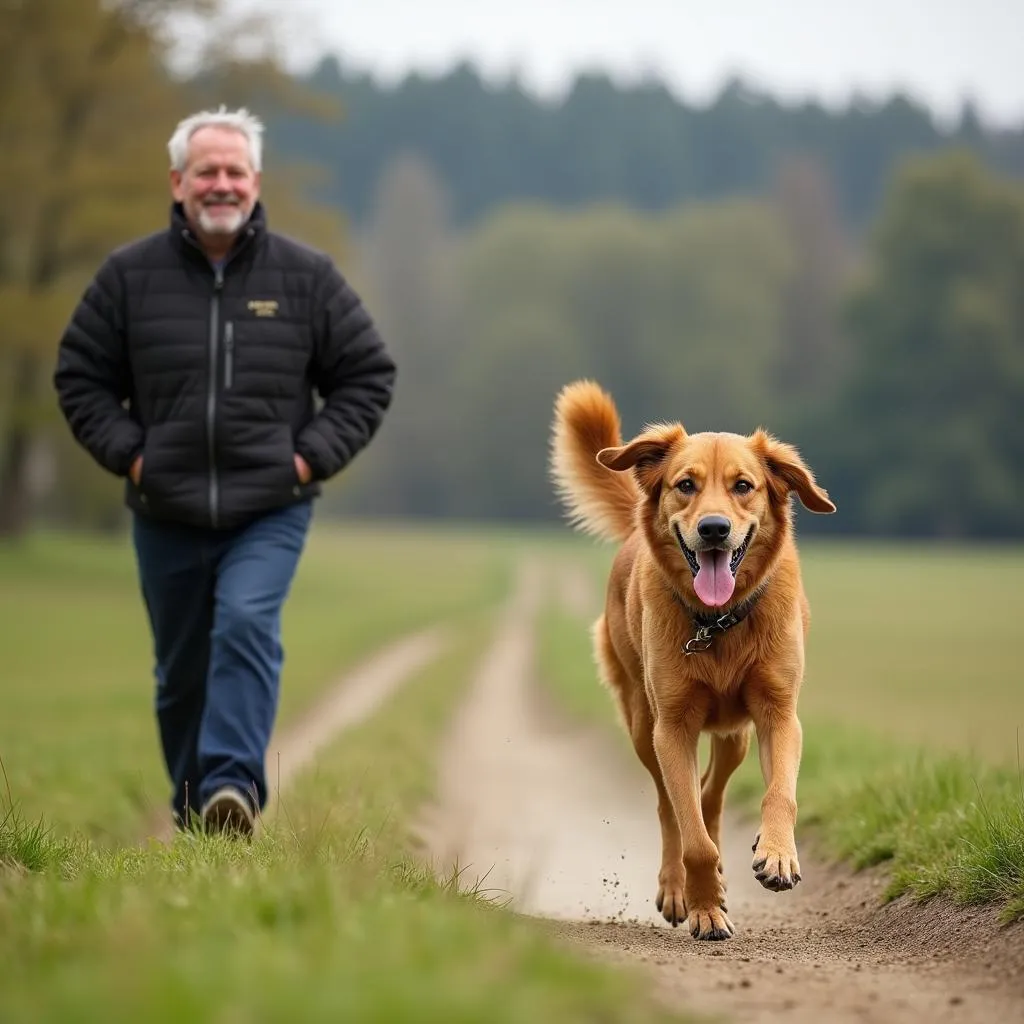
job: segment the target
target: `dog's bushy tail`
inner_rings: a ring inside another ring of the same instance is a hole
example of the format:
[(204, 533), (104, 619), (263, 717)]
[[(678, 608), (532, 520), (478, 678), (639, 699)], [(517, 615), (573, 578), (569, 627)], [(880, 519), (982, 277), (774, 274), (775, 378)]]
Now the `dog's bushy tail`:
[(641, 494), (632, 473), (611, 471), (595, 460), (601, 449), (623, 445), (620, 419), (613, 399), (600, 386), (590, 380), (581, 380), (565, 386), (556, 398), (550, 453), (550, 469), (555, 488), (566, 509), (570, 522), (583, 532), (608, 540), (625, 540), (634, 529), (634, 511)]

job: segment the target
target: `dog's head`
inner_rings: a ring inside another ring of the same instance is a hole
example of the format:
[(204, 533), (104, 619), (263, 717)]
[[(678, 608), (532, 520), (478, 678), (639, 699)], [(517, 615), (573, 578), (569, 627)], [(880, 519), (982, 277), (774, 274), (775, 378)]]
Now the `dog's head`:
[(681, 424), (655, 425), (624, 445), (600, 450), (596, 459), (613, 471), (632, 471), (645, 496), (644, 530), (653, 553), (675, 581), (683, 597), (694, 595), (701, 604), (718, 609), (734, 605), (755, 588), (769, 571), (791, 530), (791, 493), (795, 493), (806, 508), (817, 513), (833, 513), (836, 508), (795, 449), (760, 430), (749, 436), (726, 433), (687, 434)]

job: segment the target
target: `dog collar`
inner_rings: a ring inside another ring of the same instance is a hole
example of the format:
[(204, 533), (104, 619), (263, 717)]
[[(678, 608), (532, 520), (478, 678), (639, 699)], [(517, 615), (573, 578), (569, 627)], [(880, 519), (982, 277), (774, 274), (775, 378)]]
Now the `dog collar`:
[(719, 616), (697, 611), (691, 608), (673, 588), (673, 595), (678, 602), (688, 613), (697, 627), (695, 634), (681, 649), (687, 656), (705, 651), (711, 646), (715, 636), (722, 634), (742, 621), (749, 615), (766, 590), (768, 584), (767, 580), (760, 584), (749, 597), (729, 611)]

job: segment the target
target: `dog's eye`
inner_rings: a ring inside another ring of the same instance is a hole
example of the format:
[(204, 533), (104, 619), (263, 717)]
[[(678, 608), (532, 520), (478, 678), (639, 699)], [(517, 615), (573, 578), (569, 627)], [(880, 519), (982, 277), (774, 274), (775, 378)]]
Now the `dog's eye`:
[(693, 480), (689, 478), (683, 478), (676, 486), (679, 491), (683, 494), (688, 495), (694, 494), (696, 490), (696, 486)]
[(744, 495), (750, 493), (754, 488), (753, 484), (746, 480), (740, 479), (734, 484), (734, 490), (737, 494)]

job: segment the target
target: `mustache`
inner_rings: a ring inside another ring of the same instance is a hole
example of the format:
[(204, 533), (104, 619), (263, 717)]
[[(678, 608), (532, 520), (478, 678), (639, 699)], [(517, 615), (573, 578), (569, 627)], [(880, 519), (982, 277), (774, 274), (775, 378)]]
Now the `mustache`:
[(224, 193), (218, 192), (208, 194), (203, 201), (203, 205), (240, 205), (240, 198), (234, 193)]

